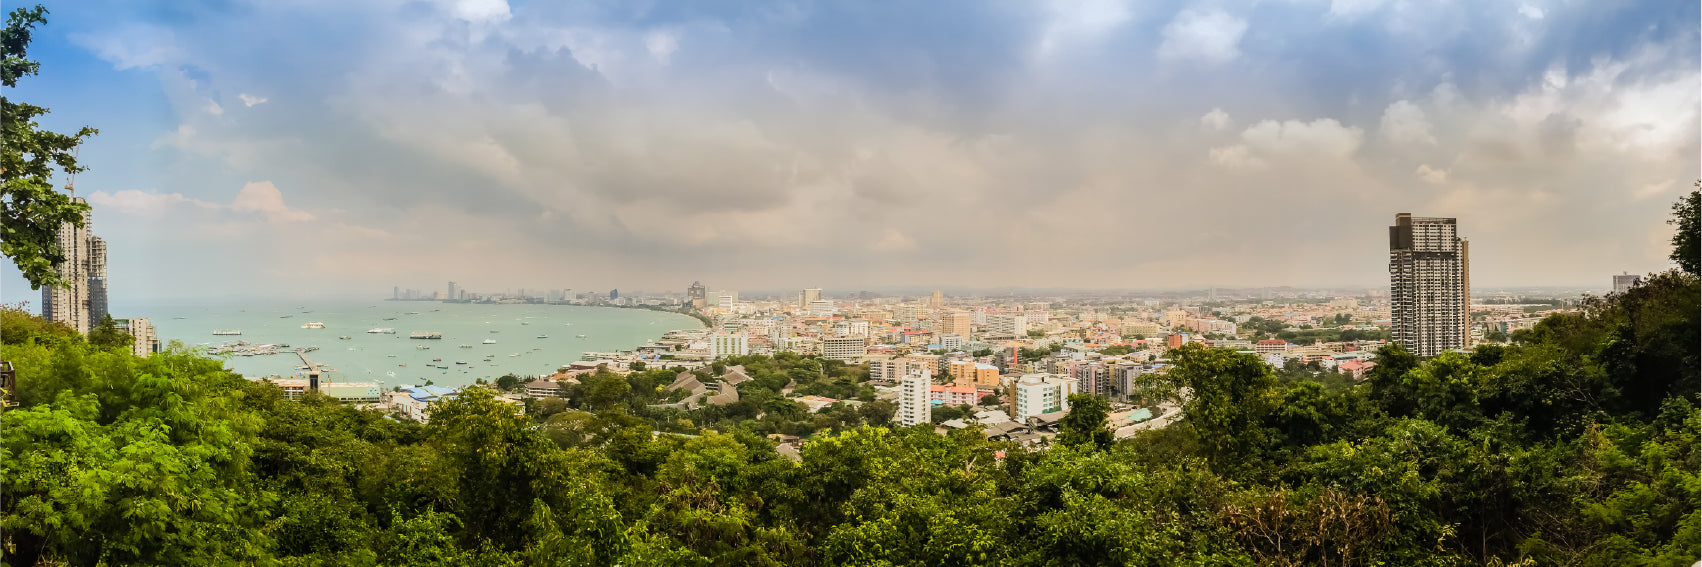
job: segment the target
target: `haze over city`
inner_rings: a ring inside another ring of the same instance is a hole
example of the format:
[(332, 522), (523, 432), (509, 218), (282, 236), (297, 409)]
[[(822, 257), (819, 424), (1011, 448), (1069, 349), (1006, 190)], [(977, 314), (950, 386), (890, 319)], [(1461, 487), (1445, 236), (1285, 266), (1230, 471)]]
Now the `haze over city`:
[[(55, 110), (40, 123), (59, 132), (90, 124), (102, 131), (83, 145), (76, 193), (94, 205), (94, 232), (108, 240), (114, 298), (330, 293), (387, 296), (392, 286), (429, 287), (451, 279), (468, 288), (680, 289), (695, 279), (725, 289), (864, 288), (877, 286), (1123, 288), (1388, 285), (1386, 228), (1397, 213), (1458, 218), (1460, 235), (1472, 240), (1472, 286), (1550, 285), (1607, 288), (1609, 274), (1654, 272), (1669, 267), (1669, 205), (1698, 178), (1698, 8), (1695, 3), (1095, 2), (868, 5), (625, 3), (564, 7), (482, 0), (454, 2), (167, 3), (47, 2), (54, 24), (38, 31), (29, 51), (43, 66), (14, 96)], [(6, 302), (40, 300), (8, 262), (1, 282)]]

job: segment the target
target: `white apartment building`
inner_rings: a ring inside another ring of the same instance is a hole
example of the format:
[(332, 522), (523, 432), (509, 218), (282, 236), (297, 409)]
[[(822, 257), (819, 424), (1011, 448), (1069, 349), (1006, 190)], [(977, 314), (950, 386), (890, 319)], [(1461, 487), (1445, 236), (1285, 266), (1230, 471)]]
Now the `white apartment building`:
[(744, 356), (748, 354), (748, 337), (743, 333), (715, 332), (710, 337), (710, 355), (713, 360), (731, 356)]
[(831, 360), (851, 360), (863, 357), (866, 353), (866, 340), (862, 337), (838, 337), (834, 338), (822, 338), (822, 357)]
[(868, 336), (870, 329), (870, 321), (862, 319), (855, 319), (847, 322), (846, 325), (850, 336), (864, 337)]
[(737, 292), (724, 291), (718, 294), (717, 308), (730, 312), (734, 310), (734, 305), (738, 299)]
[(940, 336), (939, 343), (942, 348), (949, 350), (957, 350), (962, 348), (965, 343), (964, 336), (953, 334), (949, 334)]
[(817, 339), (809, 337), (801, 337), (794, 336), (785, 339), (783, 348), (788, 351), (803, 354), (813, 354), (818, 352), (819, 342)]
[(1052, 412), (1069, 410), (1067, 397), (1077, 391), (1076, 381), (1064, 376), (1044, 374), (1028, 374), (1011, 383), (1010, 387), (1014, 394), (1011, 407), (1013, 420), (1022, 421), (1029, 417)]
[(993, 313), (987, 315), (985, 334), (989, 336), (1010, 336), (1019, 337), (1026, 336), (1028, 329), (1028, 317), (1021, 313)]
[(116, 319), (115, 323), (121, 331), (128, 333), (134, 337), (133, 352), (137, 357), (146, 357), (153, 353), (160, 352), (162, 348), (162, 344), (149, 318), (133, 318), (129, 319)]
[(899, 383), (900, 394), (898, 400), (898, 409), (893, 419), (902, 426), (931, 423), (931, 377), (918, 368), (909, 372)]

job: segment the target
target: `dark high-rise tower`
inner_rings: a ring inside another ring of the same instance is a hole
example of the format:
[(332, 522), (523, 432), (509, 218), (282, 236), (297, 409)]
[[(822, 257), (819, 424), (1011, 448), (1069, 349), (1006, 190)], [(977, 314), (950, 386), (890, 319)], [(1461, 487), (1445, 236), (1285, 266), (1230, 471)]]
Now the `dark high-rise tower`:
[[(82, 227), (66, 221), (59, 228), (57, 239), (66, 259), (53, 267), (55, 271), (68, 287), (42, 287), (42, 314), (45, 319), (66, 324), (85, 335), (108, 314), (106, 280), (106, 242), (92, 234), (92, 211), (84, 210)], [(73, 202), (84, 203), (83, 199), (72, 197)]]
[(1391, 338), (1417, 356), (1430, 357), (1448, 350), (1468, 348), (1469, 344), (1469, 243), (1458, 236), (1456, 219), (1415, 217), (1408, 213), (1396, 214), (1395, 225), (1390, 227)]

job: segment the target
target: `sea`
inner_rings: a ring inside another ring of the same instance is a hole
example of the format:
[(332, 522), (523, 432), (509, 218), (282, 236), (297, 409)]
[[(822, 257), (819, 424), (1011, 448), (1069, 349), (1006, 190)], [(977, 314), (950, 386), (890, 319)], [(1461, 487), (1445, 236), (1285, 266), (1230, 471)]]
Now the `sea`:
[[(702, 328), (701, 322), (689, 316), (641, 309), (537, 304), (478, 304), (419, 301), (345, 301), (299, 302), (271, 305), (248, 302), (226, 305), (181, 302), (137, 306), (136, 313), (150, 317), (162, 342), (179, 341), (189, 347), (222, 345), (242, 341), (254, 344), (289, 344), (277, 354), (247, 356), (223, 355), (227, 368), (248, 377), (294, 377), (303, 364), (294, 348), (319, 347), (307, 354), (314, 363), (329, 366), (328, 382), (378, 382), (383, 386), (432, 384), (443, 386), (469, 385), (482, 378), (488, 381), (509, 373), (524, 377), (548, 374), (590, 352), (629, 350), (657, 339), (669, 330)], [(440, 332), (442, 339), (409, 339), (414, 332)], [(214, 330), (241, 330), (241, 336), (213, 336)], [(308, 322), (323, 323), (324, 329), (302, 328)], [(395, 334), (367, 332), (379, 328), (394, 328)]]

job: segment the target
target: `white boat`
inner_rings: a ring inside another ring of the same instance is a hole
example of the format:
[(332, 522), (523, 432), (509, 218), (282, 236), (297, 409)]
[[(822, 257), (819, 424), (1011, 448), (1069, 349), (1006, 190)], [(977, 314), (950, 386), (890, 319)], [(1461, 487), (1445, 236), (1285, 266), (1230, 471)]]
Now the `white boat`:
[(583, 334), (578, 334), (577, 337), (583, 339), (588, 338), (587, 335)]
[(367, 330), (367, 333), (372, 334), (395, 334), (395, 329), (391, 328), (375, 328)]
[(485, 339), (482, 344), (494, 344), (497, 342), (493, 339)]
[(214, 330), (211, 335), (220, 336), (228, 336), (241, 335), (243, 331), (239, 330), (224, 329), (226, 330)]
[(324, 329), (325, 327), (324, 322), (308, 322), (300, 326), (305, 329)]

